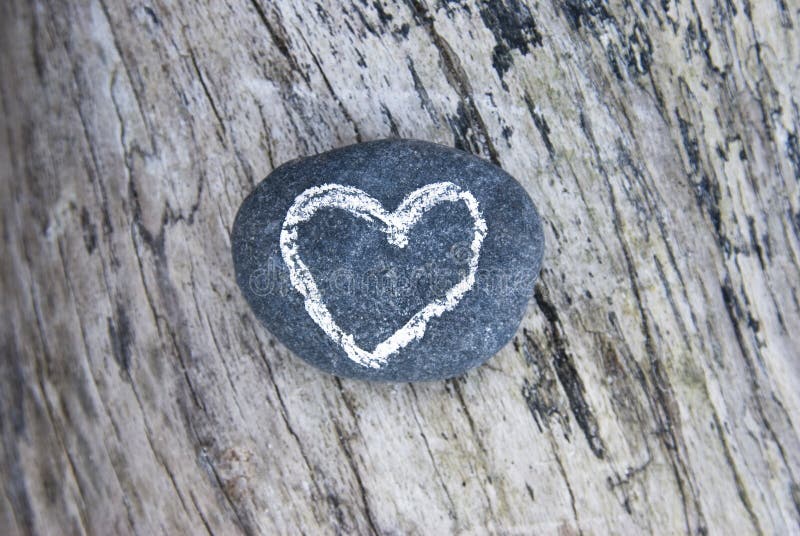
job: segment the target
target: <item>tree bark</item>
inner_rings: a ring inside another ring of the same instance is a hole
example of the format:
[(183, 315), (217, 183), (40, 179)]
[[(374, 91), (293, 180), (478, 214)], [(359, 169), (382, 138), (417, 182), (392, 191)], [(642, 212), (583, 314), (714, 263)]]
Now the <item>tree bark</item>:
[[(2, 276), (0, 391), (0, 533), (250, 533), (640, 533), (800, 533), (800, 91), (800, 8), (795, 0), (619, 2), (592, 0), (341, 3), (246, 0), (204, 3), (7, 0), (0, 5)], [(393, 136), (420, 138), (463, 148), (501, 165), (524, 185), (546, 221), (547, 258), (528, 312), (514, 341), (483, 367), (447, 382), (389, 385), (335, 379), (305, 365), (260, 327), (235, 285), (228, 236), (238, 205), (257, 182), (286, 160), (357, 142)]]

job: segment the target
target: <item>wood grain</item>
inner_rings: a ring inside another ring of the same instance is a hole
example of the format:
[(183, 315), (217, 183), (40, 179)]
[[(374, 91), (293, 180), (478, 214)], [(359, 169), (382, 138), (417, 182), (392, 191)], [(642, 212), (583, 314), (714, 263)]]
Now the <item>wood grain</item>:
[[(183, 1), (10, 0), (0, 3), (0, 206), (2, 210), (0, 412), (0, 534), (314, 533), (652, 533), (800, 533), (800, 90), (800, 7), (795, 0), (562, 1), (400, 2)], [(369, 384), (326, 377), (289, 353), (258, 324), (234, 283), (229, 234), (237, 206), (258, 181), (286, 160), (349, 144), (392, 136), (420, 138), (466, 149), (500, 165), (523, 183), (544, 216), (548, 249), (541, 279), (516, 339), (488, 364), (455, 381), (412, 385)]]

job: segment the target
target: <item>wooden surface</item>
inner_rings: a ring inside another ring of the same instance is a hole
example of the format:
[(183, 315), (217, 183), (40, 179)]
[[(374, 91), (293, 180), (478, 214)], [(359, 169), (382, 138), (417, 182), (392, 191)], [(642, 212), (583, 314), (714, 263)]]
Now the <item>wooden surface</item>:
[[(800, 532), (800, 49), (800, 8), (796, 0), (560, 1), (344, 3), (248, 0), (125, 3), (108, 0), (6, 0), (0, 3), (0, 210), (2, 214), (0, 412), (0, 533), (275, 534), (360, 533), (636, 533), (787, 534)], [(352, 143), (391, 136), (414, 137), (460, 147), (494, 161), (521, 181), (547, 221), (545, 269), (516, 339), (486, 365), (454, 381), (412, 385), (380, 385), (333, 379), (303, 364), (259, 326), (234, 283), (228, 234), (238, 205), (257, 182), (286, 160)]]

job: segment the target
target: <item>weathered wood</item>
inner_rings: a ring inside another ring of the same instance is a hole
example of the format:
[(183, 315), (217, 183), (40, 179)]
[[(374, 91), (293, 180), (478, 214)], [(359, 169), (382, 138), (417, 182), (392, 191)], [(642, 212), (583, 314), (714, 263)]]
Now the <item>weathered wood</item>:
[[(2, 274), (2, 360), (0, 364), (0, 533), (432, 533), (454, 532), (549, 533), (798, 533), (800, 529), (800, 150), (798, 3), (794, 0), (621, 2), (561, 1), (313, 3), (263, 0), (197, 3), (10, 0), (0, 3)], [(375, 385), (326, 377), (291, 355), (257, 324), (234, 283), (228, 236), (237, 206), (255, 183), (283, 161), (350, 143), (389, 136), (415, 137), (455, 145), (497, 162), (525, 185), (547, 222), (548, 251), (541, 281), (516, 340), (485, 366), (453, 382), (409, 385)]]

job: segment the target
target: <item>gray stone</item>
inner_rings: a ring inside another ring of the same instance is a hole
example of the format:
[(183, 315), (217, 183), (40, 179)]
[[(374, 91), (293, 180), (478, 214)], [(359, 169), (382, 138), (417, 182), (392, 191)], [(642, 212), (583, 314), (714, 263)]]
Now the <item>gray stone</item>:
[(401, 382), (444, 379), (461, 374), (489, 359), (513, 337), (523, 316), (541, 265), (544, 245), (541, 221), (528, 194), (512, 177), (494, 165), (466, 153), (427, 142), (404, 140), (384, 140), (355, 145), (283, 164), (258, 186), (241, 205), (232, 230), (232, 246), (237, 282), (258, 318), (282, 343), (311, 364), (336, 376)]

